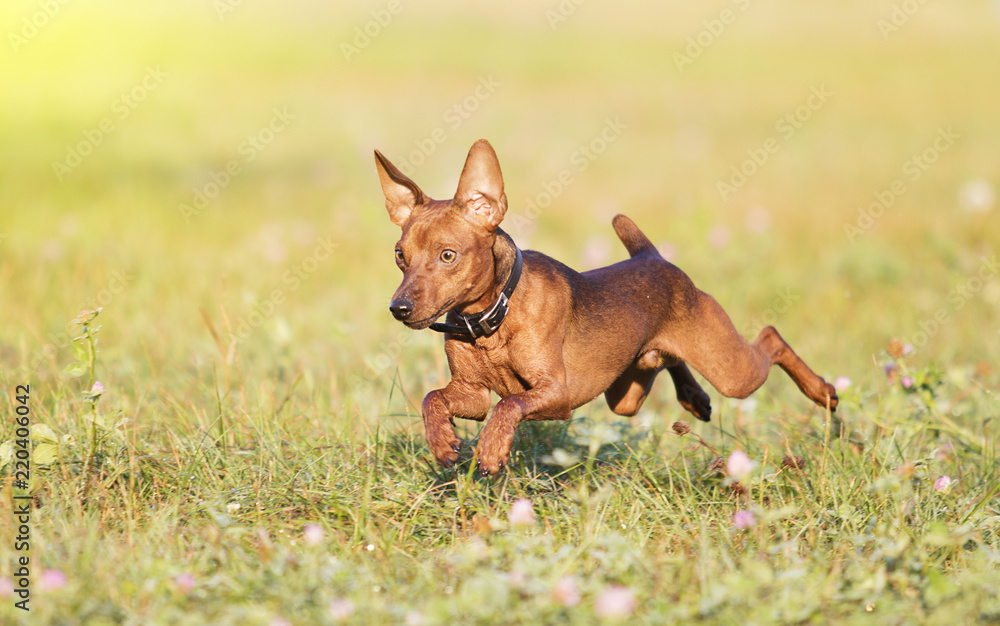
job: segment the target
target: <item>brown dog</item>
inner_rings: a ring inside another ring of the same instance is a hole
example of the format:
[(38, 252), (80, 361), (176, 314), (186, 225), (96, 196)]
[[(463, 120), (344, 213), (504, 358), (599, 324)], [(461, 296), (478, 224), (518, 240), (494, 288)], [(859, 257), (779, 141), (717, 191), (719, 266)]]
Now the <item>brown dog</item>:
[[(448, 468), (457, 460), (461, 441), (455, 435), (453, 417), (484, 421), (490, 410), (492, 390), (501, 397), (481, 433), (476, 456), (482, 474), (495, 474), (507, 463), (516, 426), (523, 420), (567, 420), (573, 410), (603, 393), (615, 414), (636, 415), (660, 370), (668, 369), (683, 407), (703, 421), (710, 420), (710, 400), (687, 367), (688, 363), (726, 397), (746, 398), (766, 380), (771, 364), (779, 364), (810, 400), (833, 411), (838, 401), (834, 388), (812, 371), (771, 326), (764, 329), (751, 345), (736, 330), (726, 313), (712, 297), (698, 289), (680, 269), (663, 259), (649, 240), (628, 217), (616, 215), (612, 225), (632, 258), (581, 274), (542, 253), (520, 250), (499, 226), (508, 207), (498, 158), (488, 141), (478, 140), (470, 150), (453, 200), (434, 201), (376, 150), (376, 164), (391, 221), (403, 229), (395, 248), (396, 262), (405, 275), (390, 304), (391, 315), (413, 329), (433, 328), (446, 333), (445, 348), (453, 378), (445, 388), (429, 392), (421, 405), (427, 440), (437, 461)], [(449, 324), (435, 324), (435, 320), (447, 312)]]

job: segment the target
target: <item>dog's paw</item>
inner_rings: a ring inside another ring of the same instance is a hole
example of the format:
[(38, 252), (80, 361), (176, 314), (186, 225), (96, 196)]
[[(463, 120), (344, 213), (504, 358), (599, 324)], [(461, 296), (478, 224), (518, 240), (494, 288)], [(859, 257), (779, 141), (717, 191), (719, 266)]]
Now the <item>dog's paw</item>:
[(834, 386), (821, 379), (821, 384), (818, 392), (814, 394), (810, 394), (811, 399), (822, 408), (826, 409), (828, 401), (831, 413), (836, 411), (839, 400)]
[(502, 422), (495, 414), (481, 432), (476, 454), (478, 466), (480, 473), (485, 476), (498, 474), (508, 463), (511, 449), (513, 442), (514, 429), (501, 426)]
[(710, 397), (703, 389), (696, 389), (688, 393), (686, 397), (678, 397), (680, 402), (685, 409), (702, 421), (709, 422), (712, 410), (710, 401)]
[(509, 461), (510, 446), (508, 445), (504, 450), (494, 449), (490, 446), (484, 446), (481, 442), (477, 449), (477, 466), (480, 473), (484, 476), (489, 476), (497, 474), (506, 466)]
[[(830, 385), (827, 386), (830, 387), (829, 400), (829, 406), (831, 413), (836, 412), (837, 407), (839, 402), (839, 399), (834, 388)], [(827, 402), (823, 402), (822, 405), (825, 409), (826, 403)]]
[(432, 453), (439, 464), (447, 468), (452, 467), (458, 459), (462, 441), (457, 436), (450, 421), (446, 421), (434, 427), (428, 425), (426, 435)]

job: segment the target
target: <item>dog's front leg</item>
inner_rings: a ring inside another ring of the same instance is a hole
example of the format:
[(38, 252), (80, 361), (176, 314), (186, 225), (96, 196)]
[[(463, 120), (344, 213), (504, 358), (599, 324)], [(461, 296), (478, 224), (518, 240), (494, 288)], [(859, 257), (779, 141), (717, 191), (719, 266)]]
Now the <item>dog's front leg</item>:
[(422, 403), (422, 412), (425, 428), (425, 435), (431, 450), (439, 464), (445, 467), (451, 467), (458, 459), (461, 440), (457, 438), (452, 417), (459, 417), (481, 421), (487, 415), (490, 405), (489, 390), (481, 385), (474, 385), (453, 379), (445, 388), (429, 392)]
[(524, 420), (568, 420), (571, 414), (566, 383), (550, 380), (533, 387), (527, 391), (509, 396), (498, 402), (481, 433), (477, 451), (478, 466), (483, 475), (497, 474), (508, 462), (515, 430), (519, 423)]

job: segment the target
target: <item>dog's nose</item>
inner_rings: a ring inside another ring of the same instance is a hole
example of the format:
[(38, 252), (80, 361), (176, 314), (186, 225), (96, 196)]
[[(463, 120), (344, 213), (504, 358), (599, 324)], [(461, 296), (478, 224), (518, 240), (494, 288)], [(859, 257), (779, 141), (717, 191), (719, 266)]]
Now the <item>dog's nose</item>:
[(412, 312), (412, 303), (406, 300), (400, 299), (391, 302), (389, 308), (391, 313), (396, 320), (403, 321), (407, 319)]

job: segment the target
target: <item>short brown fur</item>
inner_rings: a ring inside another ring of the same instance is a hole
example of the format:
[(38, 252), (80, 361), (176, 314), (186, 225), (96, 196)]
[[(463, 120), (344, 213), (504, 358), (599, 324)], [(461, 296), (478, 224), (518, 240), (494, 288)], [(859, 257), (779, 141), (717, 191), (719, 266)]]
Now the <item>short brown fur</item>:
[[(727, 314), (711, 296), (699, 290), (680, 269), (663, 259), (648, 239), (629, 218), (618, 214), (612, 225), (632, 258), (582, 274), (539, 252), (524, 250), (522, 278), (510, 299), (509, 313), (495, 334), (473, 340), (448, 333), (444, 345), (453, 379), (444, 388), (429, 392), (421, 405), (427, 440), (437, 461), (447, 468), (457, 461), (461, 442), (455, 434), (453, 417), (483, 421), (490, 412), (490, 390), (501, 396), (481, 433), (476, 454), (481, 472), (494, 475), (507, 463), (516, 427), (523, 420), (567, 420), (573, 410), (604, 393), (611, 410), (620, 415), (635, 415), (647, 397), (657, 374), (664, 368), (671, 374), (682, 406), (703, 421), (710, 420), (710, 400), (687, 367), (692, 366), (726, 397), (746, 398), (766, 380), (771, 365), (778, 364), (814, 403), (834, 411), (838, 401), (834, 388), (814, 372), (793, 351), (772, 326), (765, 328), (751, 345), (737, 332)], [(443, 314), (483, 312), (497, 299), (514, 263), (517, 247), (499, 227), (507, 208), (499, 162), (489, 142), (479, 139), (470, 150), (453, 200), (433, 201), (376, 150), (376, 164), (391, 220), (403, 229), (397, 248), (397, 262), (405, 275), (389, 306), (395, 317), (413, 329), (427, 328)]]

